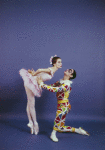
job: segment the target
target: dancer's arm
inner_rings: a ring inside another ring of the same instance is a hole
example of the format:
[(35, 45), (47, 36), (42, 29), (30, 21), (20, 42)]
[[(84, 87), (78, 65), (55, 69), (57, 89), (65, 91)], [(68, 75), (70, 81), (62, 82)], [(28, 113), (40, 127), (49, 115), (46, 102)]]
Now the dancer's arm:
[(62, 86), (58, 87), (53, 87), (49, 85), (47, 85), (42, 82), (40, 84), (41, 88), (43, 88), (50, 91), (51, 92), (62, 92), (66, 91), (71, 90), (71, 87), (67, 85), (63, 84)]
[(43, 72), (47, 73), (51, 73), (51, 70), (48, 68), (44, 69), (39, 69), (36, 71), (32, 70), (28, 70), (28, 72), (32, 74), (34, 76), (38, 75), (38, 74)]
[(58, 81), (54, 83), (49, 85), (49, 86), (56, 87), (60, 86), (60, 82)]

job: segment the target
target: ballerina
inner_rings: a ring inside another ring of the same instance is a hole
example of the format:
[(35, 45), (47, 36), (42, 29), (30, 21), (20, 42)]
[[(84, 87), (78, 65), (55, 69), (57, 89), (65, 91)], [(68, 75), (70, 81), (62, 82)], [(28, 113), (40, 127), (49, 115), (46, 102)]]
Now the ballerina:
[(31, 134), (35, 134), (37, 135), (39, 131), (39, 128), (36, 116), (35, 103), (35, 96), (37, 97), (41, 97), (42, 90), (40, 86), (38, 85), (37, 81), (37, 77), (41, 77), (43, 81), (44, 82), (49, 80), (52, 79), (53, 76), (56, 71), (60, 68), (62, 68), (62, 61), (60, 57), (56, 57), (58, 56), (56, 54), (53, 58), (53, 55), (50, 59), (50, 64), (52, 64), (52, 67), (47, 68), (43, 69), (39, 69), (36, 71), (35, 72), (32, 68), (32, 70), (28, 69), (30, 70), (22, 69), (20, 70), (19, 73), (23, 80), (24, 81), (24, 85), (27, 97), (27, 105), (26, 109), (29, 122), (27, 125), (31, 130)]

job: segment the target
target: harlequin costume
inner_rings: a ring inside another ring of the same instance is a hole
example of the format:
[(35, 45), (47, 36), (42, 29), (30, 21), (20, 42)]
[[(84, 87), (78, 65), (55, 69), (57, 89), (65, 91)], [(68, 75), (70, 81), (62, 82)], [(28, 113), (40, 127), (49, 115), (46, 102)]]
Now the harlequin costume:
[(89, 133), (80, 127), (79, 128), (75, 128), (70, 126), (65, 126), (65, 122), (66, 116), (70, 110), (71, 108), (71, 106), (68, 99), (69, 95), (71, 91), (71, 87), (72, 81), (68, 80), (61, 80), (53, 84), (49, 85), (47, 85), (42, 82), (40, 83), (40, 87), (41, 87), (48, 90), (52, 92), (57, 92), (56, 94), (57, 100), (57, 104), (58, 102), (57, 106), (56, 119), (55, 117), (54, 123), (53, 130), (50, 137), (54, 142), (58, 142), (58, 138), (56, 136), (56, 131), (61, 132), (73, 132), (84, 135), (88, 135), (89, 137)]
[(65, 126), (65, 122), (66, 116), (70, 110), (71, 108), (71, 106), (68, 99), (69, 95), (71, 91), (71, 87), (72, 81), (68, 80), (61, 80), (53, 84), (49, 85), (47, 85), (42, 82), (41, 82), (40, 86), (45, 89), (49, 90), (51, 92), (58, 92), (56, 93), (57, 101), (57, 108), (56, 117), (54, 121), (54, 125), (53, 130), (55, 130), (61, 132), (71, 132), (69, 131), (75, 132), (75, 128), (69, 126)]
[(24, 85), (28, 87), (33, 93), (35, 96), (40, 97), (42, 92), (42, 90), (39, 86), (36, 80), (37, 77), (40, 76), (41, 76), (43, 81), (47, 81), (51, 79), (52, 79), (53, 75), (53, 73), (52, 68), (49, 68), (50, 72), (50, 74), (44, 72), (37, 74), (39, 75), (33, 76), (25, 69), (21, 69), (19, 72), (19, 73), (22, 78), (24, 82)]

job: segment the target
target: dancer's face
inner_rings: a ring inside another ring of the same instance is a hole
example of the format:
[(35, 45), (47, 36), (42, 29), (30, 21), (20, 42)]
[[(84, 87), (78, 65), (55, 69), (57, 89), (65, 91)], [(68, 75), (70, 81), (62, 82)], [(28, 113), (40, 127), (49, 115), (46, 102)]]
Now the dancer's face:
[(73, 69), (66, 69), (68, 70), (64, 71), (64, 74), (69, 77), (73, 77), (73, 75), (72, 75), (74, 71)]
[(56, 63), (53, 65), (56, 65), (57, 68), (62, 68), (62, 60), (61, 59), (57, 59)]

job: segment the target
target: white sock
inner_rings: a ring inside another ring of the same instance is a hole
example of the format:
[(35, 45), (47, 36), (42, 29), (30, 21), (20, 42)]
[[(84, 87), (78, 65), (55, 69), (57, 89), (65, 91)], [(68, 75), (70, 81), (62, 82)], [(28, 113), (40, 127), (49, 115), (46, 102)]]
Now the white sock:
[(89, 133), (88, 133), (83, 129), (80, 127), (79, 128), (75, 128), (75, 132), (79, 134), (86, 135), (90, 136), (89, 135)]
[(54, 142), (58, 142), (58, 138), (56, 136), (56, 132), (58, 131), (54, 130), (53, 130), (50, 137)]

